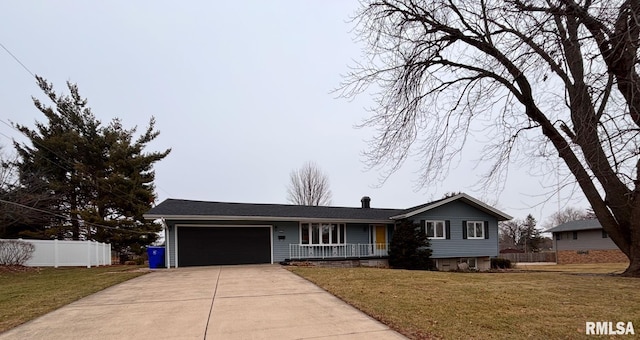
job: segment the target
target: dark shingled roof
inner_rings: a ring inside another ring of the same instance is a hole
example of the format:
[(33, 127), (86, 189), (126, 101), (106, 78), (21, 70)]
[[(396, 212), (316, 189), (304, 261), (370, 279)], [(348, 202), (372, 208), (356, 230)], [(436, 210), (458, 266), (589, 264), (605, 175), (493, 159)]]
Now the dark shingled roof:
[(456, 195), (444, 198), (406, 209), (402, 210), (400, 214), (391, 217), (398, 219), (408, 218), (422, 212), (430, 210), (442, 205), (458, 200), (483, 211), (488, 214), (496, 217), (499, 221), (510, 220), (512, 217), (503, 212), (480, 201), (464, 193), (461, 193)]
[(586, 219), (582, 220), (579, 220), (567, 222), (554, 227), (547, 230), (544, 232), (555, 232), (572, 231), (585, 230), (602, 229), (601, 225), (597, 219)]
[(402, 209), (398, 215), (401, 215), (408, 214), (414, 211), (422, 209), (431, 205), (437, 204), (437, 203), (448, 199), (451, 197), (445, 197), (440, 199), (429, 202), (419, 205), (405, 209)]
[(402, 209), (356, 208), (343, 207), (311, 206), (272, 204), (235, 203), (199, 201), (175, 199), (167, 199), (146, 213), (145, 218), (198, 217), (215, 216), (238, 217), (268, 217), (291, 218), (302, 218), (346, 220), (387, 220), (392, 216), (396, 215), (403, 211)]

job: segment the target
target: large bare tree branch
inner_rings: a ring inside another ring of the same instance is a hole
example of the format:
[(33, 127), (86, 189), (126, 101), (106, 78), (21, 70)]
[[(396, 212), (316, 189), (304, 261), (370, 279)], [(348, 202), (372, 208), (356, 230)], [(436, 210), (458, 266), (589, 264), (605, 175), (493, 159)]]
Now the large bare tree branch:
[(420, 184), (428, 185), (446, 176), (453, 161), (463, 150), (472, 131), (494, 132), (479, 161), (491, 159), (492, 165), (484, 178), (499, 181), (512, 161), (529, 157), (544, 157), (541, 161), (551, 161), (544, 145), (551, 144), (573, 176), (605, 229), (620, 248), (632, 260), (627, 274), (640, 276), (640, 143), (637, 129), (640, 125), (640, 83), (638, 57), (640, 30), (640, 2), (629, 0), (608, 1), (544, 0), (484, 0), (477, 2), (457, 0), (408, 1), (370, 0), (363, 3), (362, 11), (356, 16), (357, 32), (367, 46), (368, 63), (359, 65), (346, 78), (341, 91), (346, 96), (354, 96), (373, 84), (377, 89), (372, 115), (362, 124), (378, 129), (365, 155), (368, 167), (383, 169), (383, 181), (400, 168), (407, 158), (417, 153), (424, 160)]

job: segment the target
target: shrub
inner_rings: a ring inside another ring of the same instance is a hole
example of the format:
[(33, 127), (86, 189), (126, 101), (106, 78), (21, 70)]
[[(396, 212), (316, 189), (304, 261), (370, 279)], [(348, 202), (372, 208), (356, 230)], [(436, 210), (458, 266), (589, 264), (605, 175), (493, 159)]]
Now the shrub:
[(492, 258), (491, 261), (491, 268), (494, 269), (507, 269), (511, 268), (511, 262), (509, 259), (499, 258)]
[(19, 240), (0, 240), (0, 265), (9, 266), (22, 266), (32, 257), (35, 250), (35, 246), (31, 243)]
[(428, 248), (430, 244), (426, 234), (422, 231), (418, 225), (408, 221), (402, 221), (395, 229), (389, 247), (389, 264), (392, 268), (405, 269), (413, 269), (426, 270), (433, 269), (433, 263), (430, 258), (432, 251)]

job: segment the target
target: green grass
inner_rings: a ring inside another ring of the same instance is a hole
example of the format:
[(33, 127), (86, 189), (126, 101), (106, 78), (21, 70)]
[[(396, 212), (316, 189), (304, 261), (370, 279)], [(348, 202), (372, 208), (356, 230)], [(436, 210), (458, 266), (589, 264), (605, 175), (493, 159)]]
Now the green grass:
[[(589, 338), (585, 334), (585, 321), (633, 321), (637, 335), (640, 331), (640, 279), (628, 278), (602, 274), (581, 274), (560, 272), (521, 271), (517, 272), (479, 273), (430, 272), (366, 268), (332, 268), (292, 267), (291, 271), (313, 282), (359, 309), (411, 338), (476, 339), (564, 339)], [(562, 266), (553, 266), (557, 270)], [(609, 267), (609, 272), (616, 270)]]
[(109, 266), (93, 268), (35, 268), (25, 271), (14, 271), (0, 270), (0, 332), (4, 331), (91, 294), (116, 284), (144, 274), (144, 271), (136, 271), (140, 267), (128, 266)]

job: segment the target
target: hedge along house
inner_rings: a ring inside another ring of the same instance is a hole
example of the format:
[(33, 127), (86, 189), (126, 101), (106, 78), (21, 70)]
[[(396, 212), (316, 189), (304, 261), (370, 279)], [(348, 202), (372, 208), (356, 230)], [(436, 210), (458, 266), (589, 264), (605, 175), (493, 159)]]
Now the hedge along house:
[(628, 258), (626, 256), (608, 236), (597, 219), (583, 219), (585, 220), (570, 221), (549, 229), (544, 232), (551, 232), (553, 236), (553, 247), (556, 253), (556, 263), (561, 264), (592, 263), (605, 263), (628, 262)]
[(358, 260), (365, 264), (371, 260), (385, 260), (388, 256), (388, 244), (392, 237), (395, 224), (406, 219), (418, 224), (431, 240), (432, 257), (440, 270), (455, 269), (458, 263), (467, 262), (471, 268), (488, 269), (490, 265), (490, 258), (498, 255), (498, 221), (512, 219), (508, 215), (465, 194), (461, 194), (407, 209), (389, 209), (371, 208), (369, 197), (363, 197), (359, 208), (340, 207), (214, 202), (168, 199), (153, 208), (144, 217), (148, 219), (159, 219), (163, 222), (166, 245), (166, 267), (268, 263), (304, 260), (316, 261), (339, 260)]

